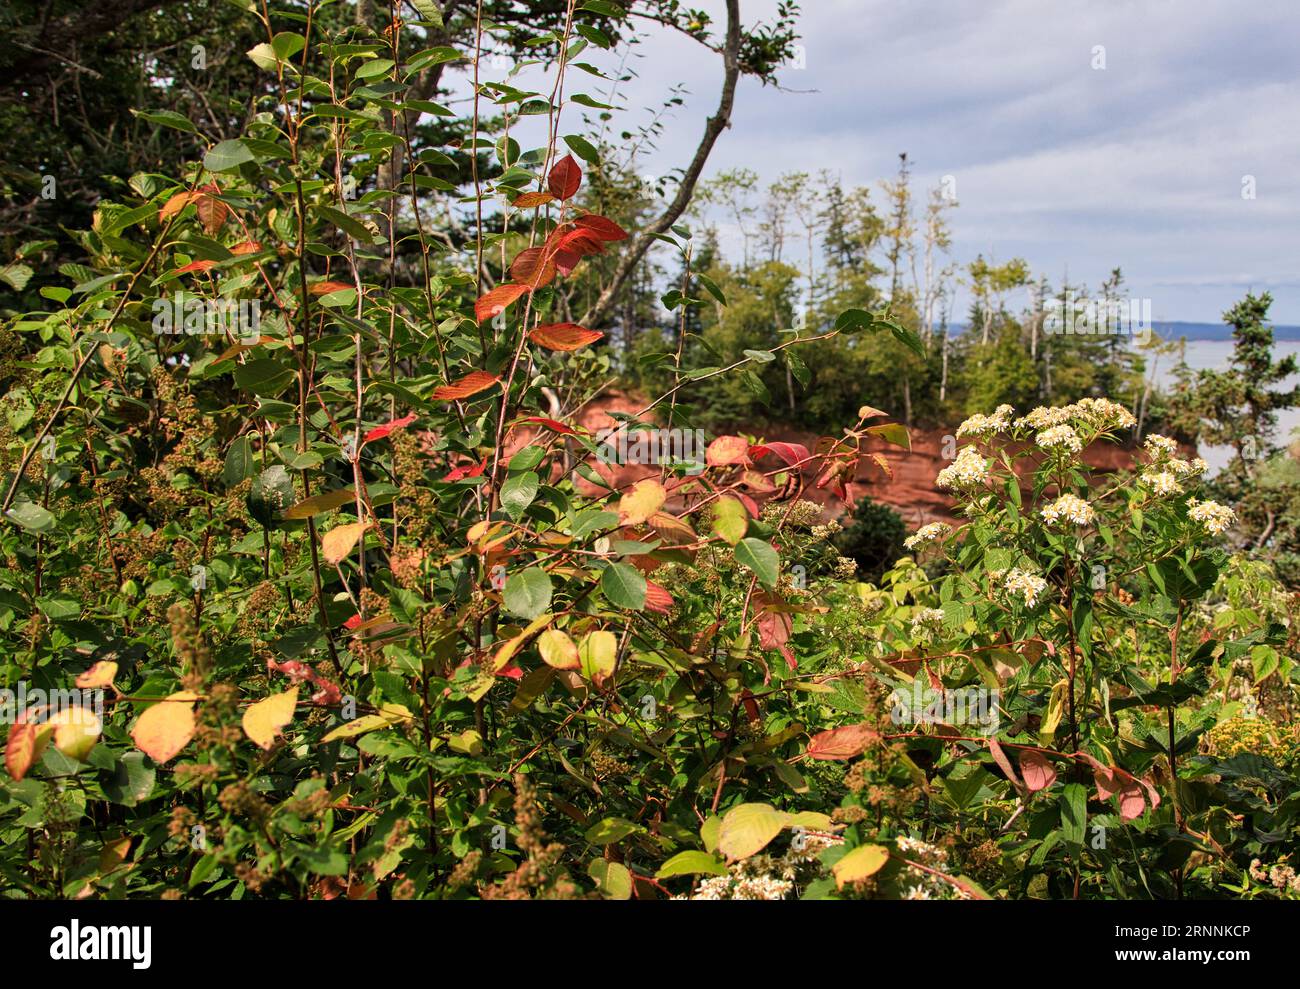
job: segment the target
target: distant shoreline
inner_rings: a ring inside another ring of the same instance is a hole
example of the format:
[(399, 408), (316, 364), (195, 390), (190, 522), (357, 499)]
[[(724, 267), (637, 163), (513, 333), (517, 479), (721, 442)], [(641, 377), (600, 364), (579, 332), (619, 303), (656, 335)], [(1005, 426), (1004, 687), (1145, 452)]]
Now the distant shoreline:
[[(1232, 328), (1222, 323), (1211, 323), (1153, 320), (1152, 325), (1156, 333), (1166, 341), (1184, 338), (1190, 341), (1232, 341)], [(1275, 341), (1300, 341), (1300, 326), (1277, 324), (1272, 327)], [(967, 324), (952, 324), (949, 329), (952, 336), (961, 336), (968, 328)]]

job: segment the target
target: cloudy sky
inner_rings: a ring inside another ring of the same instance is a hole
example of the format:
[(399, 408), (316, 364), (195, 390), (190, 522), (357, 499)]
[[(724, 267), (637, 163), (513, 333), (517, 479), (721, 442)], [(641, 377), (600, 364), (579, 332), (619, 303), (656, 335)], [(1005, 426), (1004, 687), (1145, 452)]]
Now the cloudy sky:
[[(805, 0), (801, 21), (807, 68), (783, 70), (780, 89), (742, 81), (731, 129), (720, 138), (708, 170), (748, 166), (769, 180), (786, 171), (834, 168), (848, 185), (873, 185), (894, 173), (899, 151), (909, 153), (918, 192), (953, 175), (960, 207), (951, 213), (955, 259), (1022, 257), (1058, 285), (1062, 276), (1095, 287), (1116, 264), (1123, 268), (1130, 296), (1151, 299), (1154, 318), (1212, 322), (1249, 288), (1274, 293), (1274, 321), (1300, 325), (1300, 11), (1294, 0), (1088, 0), (927, 0), (922, 4), (880, 0)], [(721, 66), (687, 39), (661, 34), (647, 39), (630, 63), (639, 77), (622, 91), (633, 109), (658, 103), (672, 83), (684, 83), (691, 95), (674, 115), (647, 170), (685, 161), (716, 98)], [(741, 0), (747, 24), (770, 13), (776, 0)], [(1242, 198), (1245, 176), (1254, 178), (1255, 199)], [(721, 0), (695, 0), (721, 18)], [(1105, 69), (1092, 67), (1103, 45)]]

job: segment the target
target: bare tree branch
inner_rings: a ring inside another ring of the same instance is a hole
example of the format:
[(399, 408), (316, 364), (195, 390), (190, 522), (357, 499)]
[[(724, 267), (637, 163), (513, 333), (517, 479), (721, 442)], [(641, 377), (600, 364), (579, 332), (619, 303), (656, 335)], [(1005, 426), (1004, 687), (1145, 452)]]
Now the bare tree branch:
[(741, 28), (739, 0), (726, 0), (727, 24), (726, 41), (723, 49), (724, 77), (717, 111), (707, 119), (703, 135), (692, 160), (683, 175), (676, 195), (664, 212), (644, 227), (620, 258), (609, 283), (593, 306), (585, 313), (580, 321), (584, 326), (598, 325), (607, 317), (622, 287), (655, 241), (655, 236), (669, 230), (687, 208), (711, 151), (722, 131), (729, 126), (737, 83), (740, 73), (739, 55), (741, 43)]

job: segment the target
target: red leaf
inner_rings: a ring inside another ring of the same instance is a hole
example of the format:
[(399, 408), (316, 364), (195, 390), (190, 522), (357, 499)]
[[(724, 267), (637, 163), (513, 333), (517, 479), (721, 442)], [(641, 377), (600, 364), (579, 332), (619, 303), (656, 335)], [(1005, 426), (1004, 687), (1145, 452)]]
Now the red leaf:
[(589, 231), (598, 238), (605, 241), (616, 241), (625, 239), (629, 236), (620, 226), (607, 218), (596, 214), (590, 214), (580, 217), (575, 221), (575, 225)]
[(752, 693), (749, 689), (745, 689), (742, 695), (742, 703), (745, 708), (747, 716), (752, 723), (759, 723), (761, 719), (760, 711), (757, 703)]
[(675, 603), (673, 597), (666, 589), (650, 580), (646, 580), (646, 591), (645, 608), (663, 614), (669, 613)]
[(991, 736), (989, 740), (989, 748), (995, 762), (1017, 789), (1021, 788), (1021, 783), (1012, 764), (997, 739)]
[(517, 284), (503, 284), (496, 287), (477, 300), (475, 304), (475, 311), (477, 322), (481, 323), (503, 312), (511, 304), (528, 291), (528, 286)]
[(362, 622), (362, 618), (359, 612), (346, 621), (344, 624), (344, 628), (351, 630), (356, 629)]
[(558, 250), (554, 258), (558, 273), (567, 277), (574, 269), (581, 260), (581, 256), (573, 251), (563, 250)]
[(1120, 793), (1120, 815), (1123, 820), (1132, 820), (1141, 816), (1146, 806), (1142, 788), (1136, 780), (1124, 785)]
[(524, 193), (519, 196), (513, 201), (512, 206), (519, 208), (532, 208), (547, 204), (555, 200), (555, 196), (548, 192), (533, 191)]
[(1022, 749), (1019, 755), (1020, 768), (1026, 785), (1030, 792), (1035, 792), (1049, 788), (1057, 780), (1057, 774), (1050, 762), (1041, 752), (1031, 749)]
[(400, 419), (396, 419), (374, 428), (365, 434), (362, 444), (381, 439), (398, 429), (404, 428), (414, 422), (417, 417), (414, 412)]
[(195, 272), (204, 272), (212, 268), (218, 262), (211, 260), (197, 260), (176, 269), (173, 273), (177, 274)]
[(604, 332), (586, 329), (574, 323), (556, 323), (540, 326), (531, 331), (529, 336), (532, 341), (547, 349), (557, 351), (575, 351), (604, 337)]
[(582, 178), (582, 171), (575, 159), (570, 153), (552, 168), (548, 178), (548, 189), (555, 198), (565, 201), (575, 195), (580, 186)]
[(806, 751), (808, 758), (823, 760), (845, 760), (854, 758), (879, 739), (879, 734), (869, 723), (860, 723), (824, 731), (812, 737)]
[(544, 417), (526, 417), (521, 421), (540, 424), (563, 435), (578, 435), (586, 430), (580, 431), (558, 421)]
[(760, 634), (760, 647), (764, 649), (779, 649), (785, 645), (789, 638), (792, 630), (792, 618), (790, 614), (776, 611), (763, 611), (759, 617), (757, 622)]
[(580, 256), (587, 256), (603, 253), (605, 249), (604, 242), (585, 229), (576, 229), (566, 234), (560, 241), (558, 250), (571, 252)]
[(526, 285), (531, 289), (543, 287), (553, 281), (556, 274), (556, 265), (553, 258), (543, 258), (543, 247), (532, 247), (524, 250), (515, 258), (510, 267), (510, 275), (515, 281)]
[(442, 480), (444, 482), (454, 482), (465, 478), (482, 476), (487, 466), (487, 461), (485, 460), (480, 463), (469, 465), (463, 465), (455, 468), (446, 475)]
[(734, 464), (748, 464), (750, 448), (748, 442), (739, 436), (724, 436), (716, 438), (706, 449), (706, 463), (710, 466), (722, 466)]
[(800, 444), (781, 442), (771, 442), (751, 448), (751, 456), (757, 457), (767, 453), (773, 454), (789, 466), (793, 466), (809, 460), (811, 456), (807, 448)]
[(499, 378), (484, 371), (473, 371), (454, 382), (440, 386), (433, 391), (432, 398), (440, 400), (456, 400), (465, 398), (487, 389), (498, 382)]

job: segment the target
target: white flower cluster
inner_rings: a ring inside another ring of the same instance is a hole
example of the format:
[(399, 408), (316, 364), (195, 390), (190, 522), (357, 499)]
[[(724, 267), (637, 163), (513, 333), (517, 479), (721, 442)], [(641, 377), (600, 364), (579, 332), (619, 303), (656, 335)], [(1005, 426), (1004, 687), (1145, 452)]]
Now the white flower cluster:
[(1159, 497), (1163, 497), (1182, 493), (1183, 489), (1174, 473), (1170, 471), (1149, 468), (1140, 475), (1140, 483), (1151, 491), (1151, 493)]
[(1188, 516), (1189, 520), (1200, 523), (1210, 535), (1218, 535), (1227, 530), (1236, 519), (1235, 513), (1228, 507), (1212, 501), (1199, 501), (1196, 497), (1188, 500)]
[(732, 863), (726, 875), (710, 877), (701, 881), (691, 894), (673, 898), (704, 900), (779, 900), (787, 898), (798, 886), (814, 878), (818, 871), (818, 855), (828, 846), (840, 843), (842, 839), (820, 834), (803, 834), (798, 842), (794, 841), (783, 855), (761, 854)]
[(1043, 592), (1047, 586), (1046, 580), (1040, 576), (1016, 568), (1009, 571), (1003, 581), (1003, 588), (1012, 593), (1021, 595), (1026, 606), (1031, 608), (1037, 605)]
[(942, 522), (933, 522), (921, 527), (915, 534), (904, 540), (904, 547), (910, 550), (927, 543), (937, 541), (946, 537), (952, 530), (951, 526)]
[(936, 478), (936, 485), (942, 489), (966, 489), (975, 487), (985, 482), (989, 475), (988, 461), (972, 446), (962, 447), (952, 464), (940, 471)]
[(998, 407), (992, 415), (977, 414), (965, 420), (959, 427), (956, 435), (960, 437), (971, 436), (980, 437), (994, 435), (1005, 432), (1011, 428), (1011, 416), (1015, 413), (1012, 406), (1004, 404)]
[(1061, 496), (1052, 503), (1042, 509), (1040, 513), (1046, 524), (1050, 527), (1062, 519), (1079, 526), (1090, 524), (1095, 518), (1095, 512), (1087, 502), (1071, 493)]
[[(954, 899), (968, 899), (969, 895), (929, 872), (907, 865), (904, 872), (911, 884), (903, 889), (901, 898), (911, 900)], [(903, 834), (894, 840), (902, 856), (917, 864), (945, 872), (949, 869), (947, 850)]]
[(921, 641), (930, 641), (937, 635), (942, 633), (946, 614), (941, 609), (927, 608), (922, 608), (911, 618), (911, 630), (914, 638)]
[(1171, 458), (1166, 466), (1181, 477), (1198, 477), (1204, 474), (1208, 469), (1208, 463), (1199, 456), (1189, 461), (1177, 458)]
[(1176, 441), (1168, 437), (1158, 434), (1149, 434), (1144, 442), (1144, 447), (1149, 454), (1158, 460), (1164, 457), (1171, 457), (1176, 454), (1178, 449)]
[(1124, 407), (1108, 399), (1102, 398), (1085, 398), (1076, 403), (1062, 407), (1038, 407), (1014, 423), (1018, 427), (1027, 427), (1037, 430), (1043, 430), (1072, 423), (1084, 424), (1100, 431), (1109, 431), (1129, 428), (1136, 423), (1135, 417)]
[(1068, 425), (1058, 425), (1038, 433), (1035, 442), (1041, 448), (1049, 450), (1059, 448), (1071, 453), (1078, 453), (1082, 448), (1082, 443), (1074, 428)]

